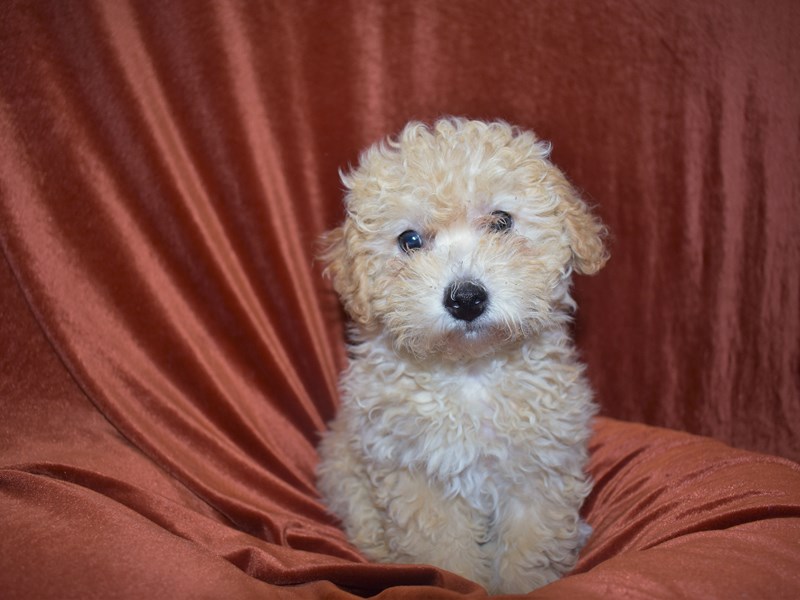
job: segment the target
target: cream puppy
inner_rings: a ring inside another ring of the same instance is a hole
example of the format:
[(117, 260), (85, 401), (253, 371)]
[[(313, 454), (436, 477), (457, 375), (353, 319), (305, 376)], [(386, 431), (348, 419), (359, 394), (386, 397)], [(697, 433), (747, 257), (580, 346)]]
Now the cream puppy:
[(398, 135), (363, 152), (359, 166), (344, 177), (347, 217), (343, 225), (327, 235), (327, 271), (352, 320), (350, 363), (341, 380), (342, 405), (320, 445), (319, 488), (332, 513), (340, 518), (350, 539), (367, 557), (382, 562), (430, 563), (477, 581), (492, 592), (526, 592), (554, 580), (572, 568), (591, 528), (579, 518), (579, 510), (592, 485), (584, 471), (594, 405), (567, 328), (574, 303), (569, 293), (572, 273), (594, 274), (606, 262), (602, 226), (549, 159), (549, 145), (505, 123), (446, 118), (429, 127), (412, 122)]

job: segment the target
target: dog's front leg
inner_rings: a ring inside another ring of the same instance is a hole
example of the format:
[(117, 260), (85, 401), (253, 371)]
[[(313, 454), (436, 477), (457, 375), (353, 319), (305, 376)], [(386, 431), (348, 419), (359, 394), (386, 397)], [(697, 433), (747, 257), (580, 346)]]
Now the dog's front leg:
[(422, 473), (401, 469), (387, 473), (380, 487), (379, 495), (386, 508), (386, 536), (393, 559), (398, 562), (431, 564), (453, 572), (486, 586), (490, 580), (491, 562), (480, 545), (487, 540), (488, 518), (473, 508), (460, 496), (446, 497), (442, 485), (430, 479)]
[(370, 559), (378, 561), (386, 561), (390, 559), (386, 542), (383, 512), (376, 502), (374, 490), (358, 447), (353, 442), (353, 437), (345, 427), (346, 422), (338, 419), (331, 423), (331, 430), (324, 436), (319, 448), (321, 459), (318, 469), (318, 487), (326, 499), (329, 510), (341, 520), (350, 540)]
[(558, 579), (574, 566), (580, 549), (590, 532), (590, 527), (579, 519), (578, 508), (568, 501), (561, 502), (539, 496), (518, 496), (511, 494), (502, 504), (497, 521), (498, 551), (495, 557), (495, 566), (493, 578), (490, 588), (493, 593), (525, 593)]

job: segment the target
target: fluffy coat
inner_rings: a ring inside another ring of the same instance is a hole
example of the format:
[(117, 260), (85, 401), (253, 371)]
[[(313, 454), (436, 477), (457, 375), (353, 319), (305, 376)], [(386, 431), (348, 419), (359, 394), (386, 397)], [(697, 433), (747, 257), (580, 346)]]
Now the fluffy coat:
[(326, 269), (352, 320), (350, 363), (341, 380), (342, 406), (319, 445), (318, 486), (332, 513), (340, 518), (350, 539), (367, 557), (382, 562), (430, 563), (477, 581), (493, 592), (526, 592), (556, 579), (572, 568), (591, 528), (579, 518), (579, 508), (592, 487), (584, 469), (594, 405), (567, 328), (574, 304), (569, 292), (573, 272), (592, 274), (606, 262), (603, 227), (548, 158), (550, 147), (534, 135), (505, 124), (446, 118), (429, 126), (411, 122), (398, 136), (365, 150), (356, 169), (345, 175), (347, 220), (327, 236)]

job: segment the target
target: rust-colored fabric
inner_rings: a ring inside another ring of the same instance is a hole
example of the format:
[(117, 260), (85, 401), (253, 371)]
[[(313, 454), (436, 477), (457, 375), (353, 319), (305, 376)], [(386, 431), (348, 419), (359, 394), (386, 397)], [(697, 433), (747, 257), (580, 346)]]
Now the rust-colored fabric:
[[(342, 314), (314, 259), (316, 238), (342, 218), (339, 170), (355, 160), (360, 149), (411, 120), (449, 114), (508, 119), (554, 141), (554, 157), (610, 226), (612, 261), (597, 277), (579, 280), (576, 332), (604, 413), (592, 446), (592, 471), (598, 483), (585, 511), (596, 532), (573, 575), (531, 595), (540, 598), (785, 596), (800, 593), (800, 469), (788, 459), (800, 459), (800, 171), (795, 167), (800, 150), (800, 7), (794, 2), (712, 1), (412, 2), (56, 2), (0, 4), (0, 526), (0, 593), (4, 598), (209, 597), (326, 597), (369, 596), (463, 598), (485, 595), (476, 585), (428, 566), (368, 565), (347, 542), (316, 497), (313, 478), (316, 437), (336, 408), (336, 375), (344, 363)], [(673, 427), (783, 458), (737, 450), (710, 439), (607, 418)]]

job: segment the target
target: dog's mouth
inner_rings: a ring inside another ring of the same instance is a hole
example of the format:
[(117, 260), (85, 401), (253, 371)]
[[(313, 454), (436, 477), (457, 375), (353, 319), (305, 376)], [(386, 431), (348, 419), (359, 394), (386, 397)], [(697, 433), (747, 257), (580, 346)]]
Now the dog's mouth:
[(490, 327), (483, 323), (479, 322), (472, 322), (466, 323), (463, 327), (463, 333), (465, 338), (470, 339), (474, 339), (483, 336)]
[(440, 323), (440, 329), (434, 334), (429, 328), (424, 335), (418, 328), (415, 332), (407, 329), (408, 334), (395, 338), (396, 345), (420, 358), (436, 355), (446, 359), (457, 361), (488, 356), (519, 340), (519, 333), (503, 321), (492, 319), (487, 314), (469, 322), (447, 319)]
[(511, 333), (504, 327), (487, 318), (483, 317), (467, 323), (456, 323), (448, 333), (444, 345), (446, 352), (448, 347), (456, 347), (460, 349), (469, 350), (473, 353), (483, 354), (491, 351), (512, 337)]

